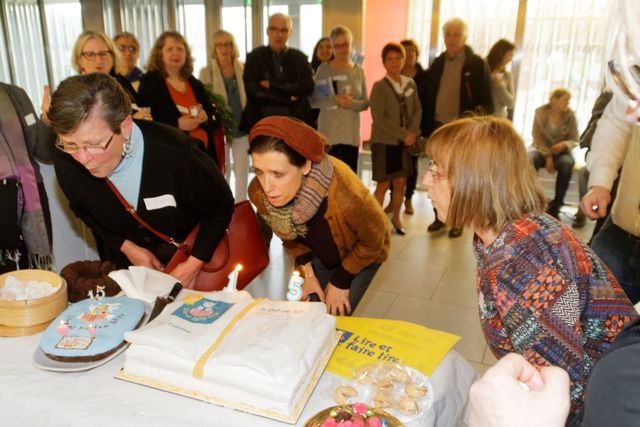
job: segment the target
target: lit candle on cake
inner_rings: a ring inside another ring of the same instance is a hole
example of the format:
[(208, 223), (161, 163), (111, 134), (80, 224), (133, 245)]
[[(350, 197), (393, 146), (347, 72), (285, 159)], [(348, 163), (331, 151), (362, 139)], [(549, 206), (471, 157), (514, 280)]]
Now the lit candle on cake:
[(242, 269), (242, 265), (241, 264), (237, 264), (235, 268), (231, 272), (228, 276), (229, 280), (227, 285), (224, 289), (224, 291), (229, 292), (236, 292), (237, 290), (237, 286), (238, 274), (241, 269)]
[(69, 327), (67, 322), (63, 320), (62, 319), (56, 329), (57, 333), (63, 336), (66, 336), (69, 331)]
[(300, 273), (295, 269), (289, 281), (288, 286), (288, 291), (286, 295), (288, 301), (299, 301), (302, 296), (302, 290), (301, 288), (304, 283), (304, 279), (300, 275)]
[(96, 328), (92, 325), (94, 324), (90, 324), (88, 328), (89, 335), (92, 337), (95, 337), (96, 335)]

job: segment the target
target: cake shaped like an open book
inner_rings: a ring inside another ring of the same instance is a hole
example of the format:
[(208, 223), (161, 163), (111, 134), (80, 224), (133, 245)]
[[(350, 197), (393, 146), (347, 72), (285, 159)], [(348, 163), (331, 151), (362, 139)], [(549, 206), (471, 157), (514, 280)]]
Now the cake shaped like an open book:
[(123, 379), (216, 403), (225, 406), (293, 423), (302, 410), (338, 341), (335, 318), (327, 314), (324, 304), (253, 299), (246, 291), (201, 293), (184, 290), (172, 304), (168, 305), (156, 319), (138, 330), (127, 333), (125, 338), (132, 344), (126, 353), (124, 368), (117, 376)]

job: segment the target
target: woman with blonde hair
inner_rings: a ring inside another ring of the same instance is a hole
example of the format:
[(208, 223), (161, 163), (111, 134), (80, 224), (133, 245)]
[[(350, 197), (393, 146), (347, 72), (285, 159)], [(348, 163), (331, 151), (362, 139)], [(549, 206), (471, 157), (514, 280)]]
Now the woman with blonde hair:
[(546, 199), (529, 160), (521, 138), (507, 119), (485, 116), (455, 120), (438, 129), (430, 138), (426, 153), (432, 161), (424, 180), (440, 220), (452, 227), (469, 227), (475, 231), (473, 246), (478, 263), (477, 282), (481, 324), (489, 347), (498, 359), (512, 351), (521, 354), (535, 367), (558, 366), (567, 371), (571, 380), (571, 401), (574, 412), (581, 405), (585, 386), (592, 367), (625, 325), (636, 318), (637, 314), (611, 272), (571, 229), (544, 213)]
[(229, 183), (232, 167), (235, 177), (235, 201), (247, 200), (247, 194), (249, 159), (248, 152), (249, 146), (247, 134), (239, 129), (240, 120), (247, 100), (244, 84), (242, 77), (244, 68), (243, 64), (238, 60), (239, 53), (234, 36), (229, 31), (219, 30), (213, 34), (213, 48), (211, 54), (211, 59), (208, 66), (201, 69), (199, 77), (203, 84), (211, 84), (213, 92), (221, 95), (231, 109), (233, 116), (233, 139), (225, 142), (225, 158), (229, 163), (225, 169), (225, 178)]
[(207, 153), (223, 168), (224, 155), (223, 146), (218, 147), (214, 138), (214, 133), (219, 125), (214, 116), (214, 108), (201, 82), (193, 76), (193, 61), (190, 48), (184, 37), (176, 31), (165, 31), (157, 39), (149, 56), (146, 73), (142, 76), (138, 92), (139, 106), (149, 107), (154, 120), (158, 121), (177, 128), (187, 133), (192, 137), (200, 140)]
[(555, 189), (555, 196), (548, 207), (547, 212), (557, 218), (564, 203), (564, 198), (569, 186), (574, 164), (574, 160), (571, 154), (571, 150), (577, 144), (578, 138), (577, 124), (574, 112), (568, 107), (571, 96), (569, 91), (560, 87), (551, 92), (548, 103), (536, 109), (532, 131), (533, 141), (533, 150), (529, 152), (529, 157), (536, 170), (545, 167), (549, 173), (558, 172)]

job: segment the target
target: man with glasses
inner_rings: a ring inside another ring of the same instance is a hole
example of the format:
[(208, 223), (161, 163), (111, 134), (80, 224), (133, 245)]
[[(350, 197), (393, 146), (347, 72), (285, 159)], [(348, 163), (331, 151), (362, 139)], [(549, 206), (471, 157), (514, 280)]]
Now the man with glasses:
[(104, 259), (112, 261), (120, 268), (136, 265), (161, 270), (177, 249), (142, 226), (127, 209), (131, 206), (141, 219), (155, 229), (181, 243), (197, 223), (201, 226), (190, 257), (171, 272), (186, 288), (195, 283), (201, 267), (208, 260), (224, 235), (233, 211), (233, 198), (226, 182), (212, 159), (200, 148), (198, 141), (175, 128), (149, 121), (131, 119), (131, 101), (115, 80), (103, 73), (92, 73), (87, 75), (71, 77), (62, 82), (53, 94), (48, 114), (51, 126), (58, 136), (54, 163), (57, 179), (69, 202), (70, 208), (94, 233), (100, 243)]
[(135, 35), (129, 32), (123, 32), (118, 34), (114, 37), (114, 41), (121, 54), (121, 69), (117, 71), (126, 78), (132, 85), (137, 92), (140, 80), (143, 73), (141, 69), (137, 66), (140, 50), (140, 45)]
[(303, 52), (286, 46), (292, 30), (292, 22), (290, 17), (279, 12), (269, 17), (267, 32), (268, 40), (268, 46), (260, 46), (247, 55), (243, 76), (247, 97), (247, 102), (241, 121), (240, 129), (247, 132), (262, 118), (277, 115), (295, 117), (309, 124), (313, 123), (313, 118), (309, 102), (309, 96), (313, 93), (314, 85), (311, 68)]

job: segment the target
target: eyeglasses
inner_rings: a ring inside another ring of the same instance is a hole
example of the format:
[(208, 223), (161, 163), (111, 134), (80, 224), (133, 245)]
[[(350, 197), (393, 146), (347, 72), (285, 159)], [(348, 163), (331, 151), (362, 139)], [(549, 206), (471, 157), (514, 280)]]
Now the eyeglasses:
[(225, 47), (230, 48), (234, 45), (230, 42), (222, 42), (220, 43), (215, 43), (215, 47), (219, 48), (223, 48)]
[(432, 176), (435, 182), (441, 179), (447, 179), (447, 175), (446, 174), (442, 172), (437, 170), (437, 165), (433, 160), (429, 160), (428, 167), (428, 171)]
[(135, 54), (138, 50), (138, 48), (136, 46), (132, 45), (126, 45), (118, 44), (117, 46), (119, 50), (123, 53), (127, 52), (131, 54)]
[(66, 153), (71, 154), (75, 154), (81, 150), (85, 150), (88, 154), (97, 155), (102, 154), (106, 151), (113, 139), (116, 133), (113, 133), (109, 139), (104, 144), (98, 143), (90, 143), (79, 145), (75, 143), (71, 142), (64, 142), (60, 140), (59, 135), (55, 143), (56, 148)]
[(278, 32), (284, 34), (289, 33), (290, 31), (290, 29), (285, 27), (279, 27), (269, 26), (267, 29), (272, 32)]
[(101, 50), (103, 51), (94, 52), (90, 51), (84, 52), (81, 53), (81, 56), (87, 60), (91, 61), (97, 57), (101, 59), (106, 59), (107, 57), (112, 55), (112, 52), (108, 50)]
[(332, 44), (333, 48), (335, 49), (339, 49), (349, 47), (350, 43), (348, 42), (344, 42), (346, 43), (336, 44)]

